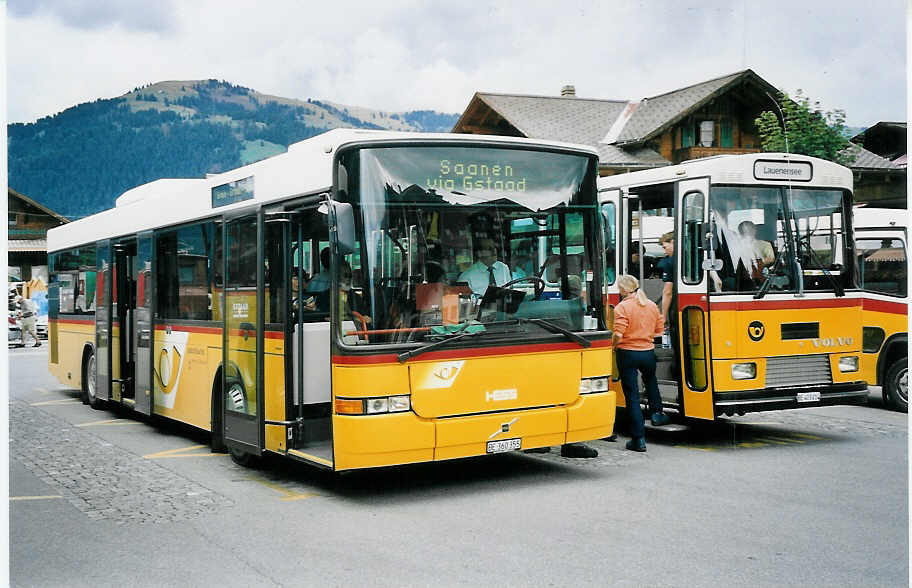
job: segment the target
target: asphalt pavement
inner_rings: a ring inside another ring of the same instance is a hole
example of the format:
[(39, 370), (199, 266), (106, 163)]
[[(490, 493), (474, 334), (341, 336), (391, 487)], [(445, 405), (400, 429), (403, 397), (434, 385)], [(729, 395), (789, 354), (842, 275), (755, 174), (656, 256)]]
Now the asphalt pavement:
[(556, 448), (549, 454), (519, 453), (334, 475), (283, 459), (269, 459), (256, 469), (240, 468), (225, 455), (209, 452), (206, 433), (153, 418), (137, 418), (126, 409), (91, 410), (46, 372), (47, 347), (10, 350), (10, 581), (12, 586), (422, 586), (426, 585), (571, 586), (898, 586), (909, 581), (908, 438), (907, 416), (884, 409), (876, 391), (867, 406), (831, 407), (751, 414), (692, 429), (647, 431), (647, 453), (625, 451), (623, 434), (615, 442), (595, 441), (600, 456), (592, 459), (562, 458)]

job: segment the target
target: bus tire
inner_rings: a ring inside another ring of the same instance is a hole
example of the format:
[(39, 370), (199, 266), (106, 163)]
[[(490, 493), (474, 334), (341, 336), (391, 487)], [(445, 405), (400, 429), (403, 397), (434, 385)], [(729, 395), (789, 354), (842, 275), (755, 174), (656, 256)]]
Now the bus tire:
[(908, 412), (908, 364), (906, 356), (902, 358), (892, 364), (886, 372), (883, 389), (884, 400), (887, 405), (894, 410), (902, 412)]
[(249, 468), (255, 467), (259, 463), (259, 458), (254, 455), (233, 447), (229, 447), (228, 450), (232, 460), (238, 465), (242, 467)]
[(88, 353), (84, 362), (84, 366), (83, 370), (84, 376), (83, 380), (84, 402), (94, 409), (99, 410), (104, 409), (104, 401), (98, 398), (96, 394), (96, 359), (95, 350), (93, 349)]

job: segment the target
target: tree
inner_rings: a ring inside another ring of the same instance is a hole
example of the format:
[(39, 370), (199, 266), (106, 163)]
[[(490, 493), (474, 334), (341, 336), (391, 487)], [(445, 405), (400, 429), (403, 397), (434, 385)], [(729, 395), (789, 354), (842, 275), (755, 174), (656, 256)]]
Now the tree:
[(846, 138), (845, 113), (841, 110), (823, 111), (818, 100), (812, 103), (799, 88), (793, 100), (785, 93), (780, 93), (778, 101), (784, 123), (785, 133), (780, 118), (780, 113), (765, 111), (754, 121), (759, 133), (762, 150), (772, 152), (786, 152), (807, 155), (836, 162), (847, 166), (853, 158), (847, 149), (850, 145)]

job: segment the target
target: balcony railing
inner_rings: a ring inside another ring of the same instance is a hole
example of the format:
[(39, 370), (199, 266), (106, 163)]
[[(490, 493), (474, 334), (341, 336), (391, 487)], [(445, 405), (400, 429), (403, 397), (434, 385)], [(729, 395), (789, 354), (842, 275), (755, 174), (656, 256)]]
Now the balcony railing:
[(674, 163), (678, 163), (688, 160), (725, 154), (739, 154), (758, 153), (763, 150), (756, 148), (711, 147), (694, 146), (674, 150)]

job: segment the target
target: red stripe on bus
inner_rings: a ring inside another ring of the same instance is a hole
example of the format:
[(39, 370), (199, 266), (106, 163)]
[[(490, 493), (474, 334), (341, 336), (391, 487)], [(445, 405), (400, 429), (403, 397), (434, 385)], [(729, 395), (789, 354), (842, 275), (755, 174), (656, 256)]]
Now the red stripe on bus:
[(873, 299), (863, 299), (862, 304), (864, 309), (869, 310), (904, 315), (908, 315), (908, 304), (901, 302), (896, 302)]
[[(444, 360), (501, 355), (507, 355), (566, 350), (581, 349), (580, 345), (573, 343), (556, 343), (554, 344), (541, 344), (498, 347), (449, 350), (436, 352), (429, 352), (420, 356), (422, 360)], [(394, 363), (398, 362), (397, 354), (383, 354), (379, 355), (353, 356), (334, 355), (331, 363), (352, 365), (367, 364)], [(592, 341), (592, 348), (611, 347), (610, 339), (601, 341)]]
[[(221, 334), (223, 330), (221, 327), (206, 327), (198, 326), (170, 325), (171, 331), (210, 334)], [(280, 331), (265, 331), (264, 336), (268, 339), (284, 339), (284, 332)], [(243, 336), (244, 330), (235, 329), (228, 332), (231, 336)], [(169, 326), (163, 325), (156, 325), (156, 331), (165, 331)], [(247, 332), (252, 334), (256, 332), (252, 330)]]
[(155, 330), (158, 331), (164, 331), (169, 328), (171, 331), (184, 332), (210, 334), (222, 334), (222, 328), (218, 327), (187, 326), (183, 325), (156, 325)]
[(851, 299), (839, 298), (833, 299), (756, 300), (729, 302), (711, 302), (710, 310), (771, 310), (794, 309), (837, 308), (857, 307), (862, 305), (861, 299), (855, 298)]
[(66, 324), (93, 325), (95, 324), (94, 319), (90, 320), (80, 319), (62, 319), (58, 318), (56, 319), (49, 319), (49, 323)]

